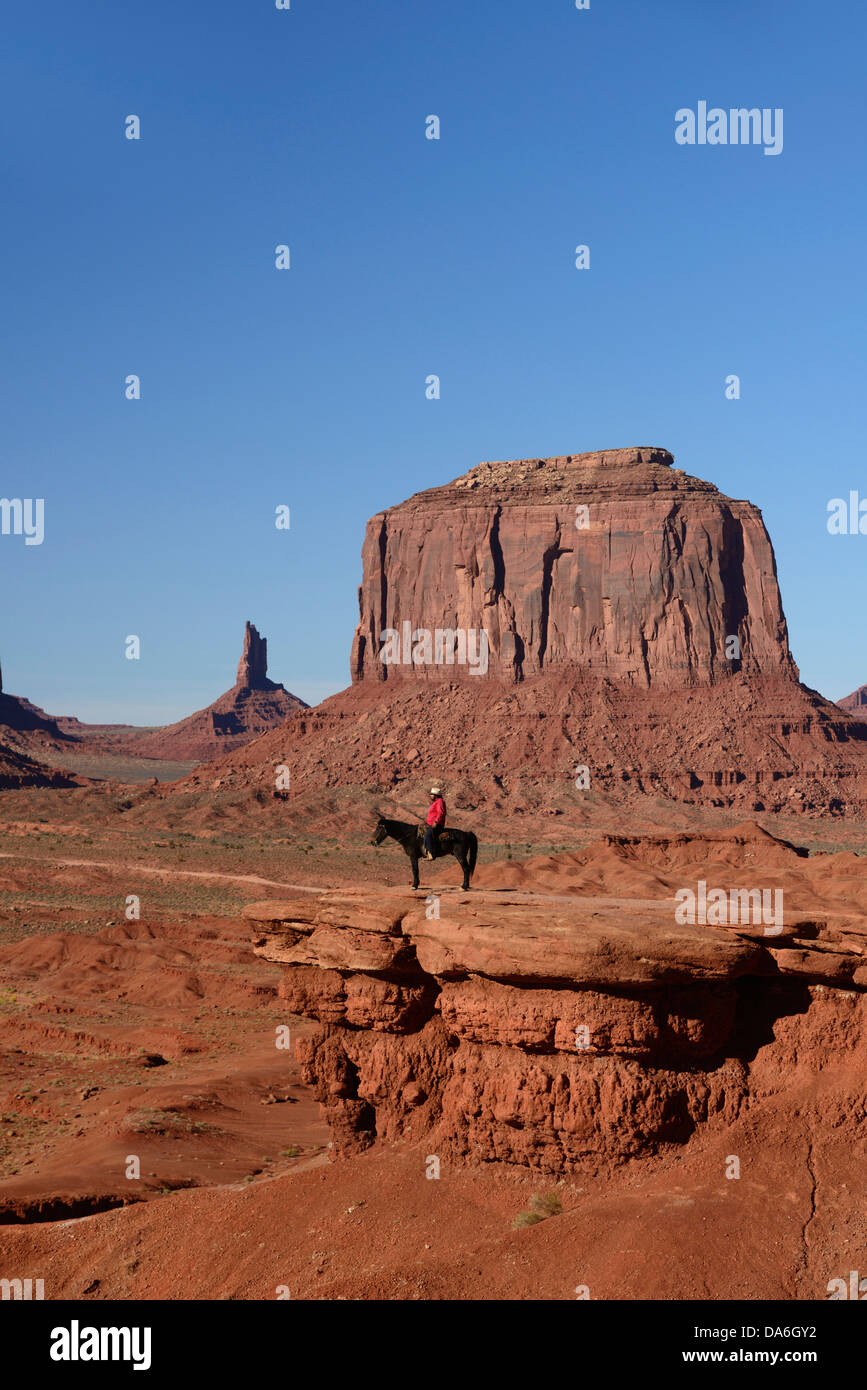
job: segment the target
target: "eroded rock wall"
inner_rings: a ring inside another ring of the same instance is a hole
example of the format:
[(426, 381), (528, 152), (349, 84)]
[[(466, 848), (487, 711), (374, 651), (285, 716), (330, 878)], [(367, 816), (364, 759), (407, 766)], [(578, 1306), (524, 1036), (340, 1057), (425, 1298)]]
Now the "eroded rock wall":
[[(672, 901), (580, 899), (574, 903), (529, 901), (531, 894), (448, 894), (438, 918), (428, 918), (422, 899), (389, 890), (381, 894), (338, 894), (246, 908), (256, 953), (283, 966), (281, 994), (290, 1012), (319, 1020), (320, 1033), (298, 1043), (298, 1055), (332, 1128), (337, 1153), (352, 1153), (379, 1141), (425, 1141), (431, 1153), (519, 1163), (555, 1173), (615, 1163), (685, 1141), (702, 1126), (729, 1124), (759, 1095), (774, 1091), (775, 1067), (790, 1080), (796, 1058), (811, 1054), (811, 1071), (863, 1049), (867, 922), (861, 915), (845, 919), (846, 935), (797, 912), (778, 936), (737, 929), (674, 925)], [(778, 1031), (793, 1057), (774, 1059)], [(763, 1048), (769, 1056), (756, 1071), (755, 1059)]]
[[(468, 678), (472, 663), (416, 660), (404, 636), (399, 661), (382, 662), (383, 633), (459, 630), (488, 633), (487, 675), (511, 679), (576, 668), (638, 687), (670, 687), (715, 682), (736, 672), (795, 675), (778, 585), (773, 550), (759, 510), (749, 502), (729, 499), (710, 484), (672, 468), (673, 457), (661, 448), (635, 448), (545, 459), (483, 464), (444, 487), (430, 489), (370, 519), (364, 543), (359, 622), (352, 651), (352, 680), (433, 680)], [(726, 647), (732, 637), (739, 641), (739, 658)]]

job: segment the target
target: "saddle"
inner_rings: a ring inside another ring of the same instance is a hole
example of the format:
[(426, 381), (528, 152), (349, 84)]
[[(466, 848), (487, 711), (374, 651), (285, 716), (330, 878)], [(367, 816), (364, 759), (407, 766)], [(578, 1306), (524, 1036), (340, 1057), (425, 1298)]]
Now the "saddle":
[(428, 856), (425, 849), (425, 839), (427, 828), (427, 824), (419, 823), (417, 832), (420, 850), (423, 857), (433, 859), (440, 857), (448, 853), (447, 847), (450, 843), (450, 832), (447, 830), (440, 831), (435, 840), (435, 854), (432, 856)]

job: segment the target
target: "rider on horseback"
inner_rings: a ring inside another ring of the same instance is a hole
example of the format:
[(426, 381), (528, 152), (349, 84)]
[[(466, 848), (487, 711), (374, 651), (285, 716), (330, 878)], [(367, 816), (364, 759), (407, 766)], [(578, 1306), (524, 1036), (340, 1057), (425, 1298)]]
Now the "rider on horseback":
[[(380, 811), (376, 812), (376, 823), (371, 842), (375, 846), (381, 845), (388, 837), (398, 842), (410, 859), (412, 867), (412, 886), (415, 891), (419, 888), (418, 860), (425, 854), (424, 841), (444, 825), (446, 812), (445, 805), (441, 797), (441, 788), (435, 785), (431, 790), (432, 802), (424, 835), (418, 821), (406, 822), (386, 818)], [(435, 857), (451, 855), (459, 862), (463, 871), (462, 891), (469, 891), (478, 856), (478, 841), (475, 833), (452, 826), (438, 841)]]
[(442, 794), (442, 789), (439, 785), (435, 785), (430, 788), (431, 803), (426, 817), (425, 852), (427, 859), (434, 859), (436, 855), (436, 849), (439, 832), (445, 827), (446, 813), (446, 807)]

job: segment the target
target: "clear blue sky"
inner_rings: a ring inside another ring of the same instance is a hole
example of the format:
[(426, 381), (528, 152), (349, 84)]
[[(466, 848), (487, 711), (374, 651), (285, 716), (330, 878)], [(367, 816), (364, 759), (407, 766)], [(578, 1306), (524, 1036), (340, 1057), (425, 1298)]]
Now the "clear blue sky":
[[(44, 1), (6, 7), (0, 51), (3, 311), (0, 496), (46, 498), (46, 537), (41, 547), (0, 536), (0, 651), (5, 687), (54, 711), (93, 720), (165, 723), (204, 705), (231, 684), (247, 617), (269, 638), (270, 674), (311, 702), (346, 685), (364, 524), (373, 512), (488, 460), (652, 442), (673, 449), (678, 465), (760, 505), (775, 545), (793, 649), (805, 681), (838, 698), (867, 680), (867, 536), (828, 536), (827, 500), (867, 486), (864, 440), (865, 9), (851, 0), (728, 0), (592, 0), (589, 12), (566, 0), (297, 0), (283, 13), (269, 0)], [(784, 152), (774, 158), (753, 147), (681, 147), (674, 142), (675, 110), (712, 105), (784, 108)], [(591, 245), (591, 270), (574, 269), (575, 244)], [(276, 244), (290, 244), (292, 270), (274, 269)], [(124, 660), (123, 639), (140, 635), (142, 660)], [(128, 373), (142, 377), (142, 400), (124, 400)], [(741, 376), (742, 399), (724, 399), (726, 374)], [(277, 504), (291, 507), (291, 531), (273, 527)], [(427, 374), (441, 376), (442, 399), (425, 400)], [(128, 114), (141, 117), (141, 141), (123, 138)], [(441, 140), (424, 139), (427, 115), (441, 117)]]

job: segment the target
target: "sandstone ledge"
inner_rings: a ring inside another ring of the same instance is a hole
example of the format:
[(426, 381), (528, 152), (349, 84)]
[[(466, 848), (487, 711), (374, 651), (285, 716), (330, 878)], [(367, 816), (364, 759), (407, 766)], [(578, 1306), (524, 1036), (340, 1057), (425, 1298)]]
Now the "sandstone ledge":
[[(440, 890), (439, 919), (426, 917), (426, 893), (358, 890), (245, 907), (256, 955), (283, 966), (282, 996), (291, 1012), (319, 1020), (321, 1032), (298, 1043), (298, 1056), (333, 1129), (336, 1153), (356, 1151), (380, 1139), (426, 1140), (432, 1152), (518, 1162), (556, 1172), (621, 1160), (684, 1140), (700, 1125), (731, 1122), (750, 1101), (750, 1062), (760, 1042), (772, 1037), (777, 1019), (803, 1018), (811, 1029), (833, 996), (835, 1011), (861, 1011), (867, 982), (863, 953), (867, 938), (864, 920), (849, 920), (845, 946), (835, 928), (824, 941), (822, 923), (792, 920), (779, 937), (752, 940), (735, 928), (676, 926), (673, 900), (545, 897), (529, 893)], [(861, 1032), (847, 1024), (853, 1047)]]

